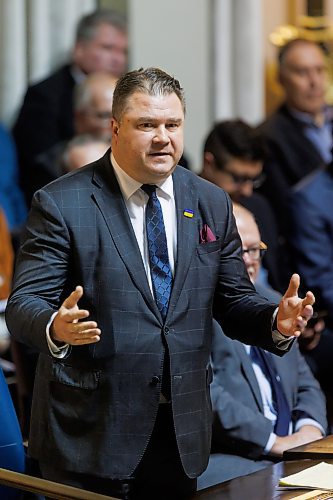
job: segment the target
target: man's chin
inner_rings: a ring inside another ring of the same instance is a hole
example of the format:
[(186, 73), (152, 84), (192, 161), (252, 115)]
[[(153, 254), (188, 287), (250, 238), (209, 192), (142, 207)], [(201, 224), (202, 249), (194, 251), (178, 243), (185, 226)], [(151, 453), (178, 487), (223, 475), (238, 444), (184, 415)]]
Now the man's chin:
[(169, 161), (168, 162), (164, 161), (158, 162), (160, 161), (152, 161), (154, 162), (150, 162), (149, 167), (148, 167), (152, 174), (155, 175), (166, 176), (170, 175), (173, 171), (176, 165), (173, 163)]

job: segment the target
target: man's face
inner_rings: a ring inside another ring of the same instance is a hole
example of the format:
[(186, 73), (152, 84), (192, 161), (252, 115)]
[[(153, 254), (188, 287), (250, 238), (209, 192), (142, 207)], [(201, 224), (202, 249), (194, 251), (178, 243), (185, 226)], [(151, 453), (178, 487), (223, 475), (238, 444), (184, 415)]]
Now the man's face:
[(96, 90), (91, 90), (92, 94), (90, 103), (87, 109), (81, 110), (76, 113), (76, 129), (78, 134), (90, 134), (101, 140), (110, 141), (111, 137), (111, 124), (113, 92), (114, 88), (107, 86), (103, 87), (97, 85)]
[(289, 52), (285, 55), (285, 59), (281, 67), (279, 79), (286, 93), (286, 101), (288, 105), (299, 111), (308, 113), (314, 116), (322, 111), (325, 101), (325, 94), (327, 87), (327, 77), (326, 66), (323, 54), (320, 48), (314, 45), (304, 44), (299, 44), (290, 48)]
[(105, 153), (109, 146), (107, 143), (101, 142), (97, 142), (95, 143), (91, 143), (73, 146), (70, 150), (68, 154), (67, 167), (67, 171), (71, 171), (82, 167), (102, 157)]
[(223, 170), (217, 169), (216, 161), (213, 156), (209, 169), (205, 169), (205, 172), (209, 172), (206, 178), (223, 189), (229, 194), (233, 201), (237, 202), (243, 196), (247, 197), (252, 196), (254, 184), (259, 181), (262, 171), (263, 166), (261, 161), (252, 161), (234, 158), (230, 159), (224, 167)]
[(128, 98), (126, 107), (119, 122), (113, 118), (111, 123), (112, 133), (112, 151), (118, 164), (128, 175), (139, 182), (150, 184), (154, 184), (162, 181), (172, 174), (183, 152), (184, 111), (181, 102), (175, 93), (164, 95), (151, 96), (140, 92), (135, 92)]
[(95, 72), (107, 72), (118, 78), (127, 70), (127, 59), (128, 41), (127, 34), (108, 24), (100, 24), (96, 29), (96, 34), (94, 38), (88, 41), (81, 41), (77, 43), (74, 52), (74, 61), (83, 72), (87, 74)]
[(241, 238), (243, 250), (243, 259), (245, 263), (249, 276), (252, 282), (254, 282), (258, 276), (260, 268), (260, 257), (258, 259), (261, 240), (257, 225), (252, 217), (246, 216), (247, 217), (236, 218), (236, 221), (239, 234)]

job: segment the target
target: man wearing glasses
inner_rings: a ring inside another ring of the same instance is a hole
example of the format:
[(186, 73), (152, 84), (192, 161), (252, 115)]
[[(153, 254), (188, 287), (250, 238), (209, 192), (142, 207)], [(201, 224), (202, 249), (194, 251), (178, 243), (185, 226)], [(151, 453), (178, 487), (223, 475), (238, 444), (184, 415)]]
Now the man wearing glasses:
[(266, 152), (264, 140), (256, 130), (241, 120), (230, 120), (217, 123), (209, 133), (204, 144), (202, 177), (224, 189), (229, 194), (233, 201), (241, 204), (253, 213), (258, 224), (261, 235), (271, 250), (263, 262), (263, 267), (261, 271), (261, 279), (270, 283), (275, 289), (283, 291), (278, 266), (279, 259), (278, 252), (278, 232), (274, 214), (265, 197), (253, 191), (260, 186), (264, 180), (263, 167)]
[[(325, 400), (317, 382), (299, 351), (297, 344), (282, 358), (269, 354), (261, 349), (248, 346), (225, 336), (216, 323), (212, 347), (212, 363), (214, 375), (211, 391), (211, 395), (214, 415), (213, 427), (212, 450), (207, 470), (198, 478), (198, 485), (200, 489), (262, 469), (281, 459), (285, 450), (321, 438), (325, 433), (327, 428)], [(240, 205), (234, 205), (234, 213), (243, 248), (243, 258), (251, 281), (255, 283), (257, 291), (270, 300), (279, 301), (279, 294), (256, 283), (262, 257), (267, 247), (261, 240), (258, 228), (251, 213)]]

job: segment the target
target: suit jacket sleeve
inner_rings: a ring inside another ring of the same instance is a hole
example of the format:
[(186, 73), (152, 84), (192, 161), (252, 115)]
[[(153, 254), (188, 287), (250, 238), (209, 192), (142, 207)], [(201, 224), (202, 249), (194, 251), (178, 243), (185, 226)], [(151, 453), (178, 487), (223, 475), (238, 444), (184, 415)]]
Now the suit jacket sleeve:
[(51, 196), (45, 191), (41, 190), (37, 192), (34, 198), (23, 241), (16, 265), (14, 280), (15, 285), (8, 303), (6, 313), (6, 320), (11, 334), (18, 340), (28, 344), (39, 351), (49, 354), (49, 350), (46, 339), (46, 326), (52, 314), (57, 311), (64, 299), (71, 290), (72, 284), (66, 287), (66, 281), (69, 259), (70, 237), (64, 220)]
[(244, 343), (258, 345), (279, 355), (285, 354), (273, 343), (272, 332), (272, 317), (277, 304), (273, 304), (258, 295), (249, 279), (247, 271), (243, 261), (241, 242), (233, 215), (231, 201), (226, 195), (226, 214), (227, 219), (224, 223), (225, 233), (221, 236), (223, 243), (220, 258), (220, 262), (213, 308), (213, 316), (221, 325), (225, 334)]

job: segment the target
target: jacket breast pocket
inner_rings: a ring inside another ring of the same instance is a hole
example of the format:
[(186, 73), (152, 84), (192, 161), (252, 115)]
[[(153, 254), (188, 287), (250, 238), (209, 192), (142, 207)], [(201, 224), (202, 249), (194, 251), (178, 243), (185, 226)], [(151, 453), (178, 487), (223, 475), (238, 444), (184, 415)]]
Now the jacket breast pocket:
[(197, 250), (198, 254), (202, 254), (216, 252), (220, 250), (221, 248), (221, 241), (222, 240), (218, 239), (217, 240), (205, 243), (202, 243), (197, 246)]

